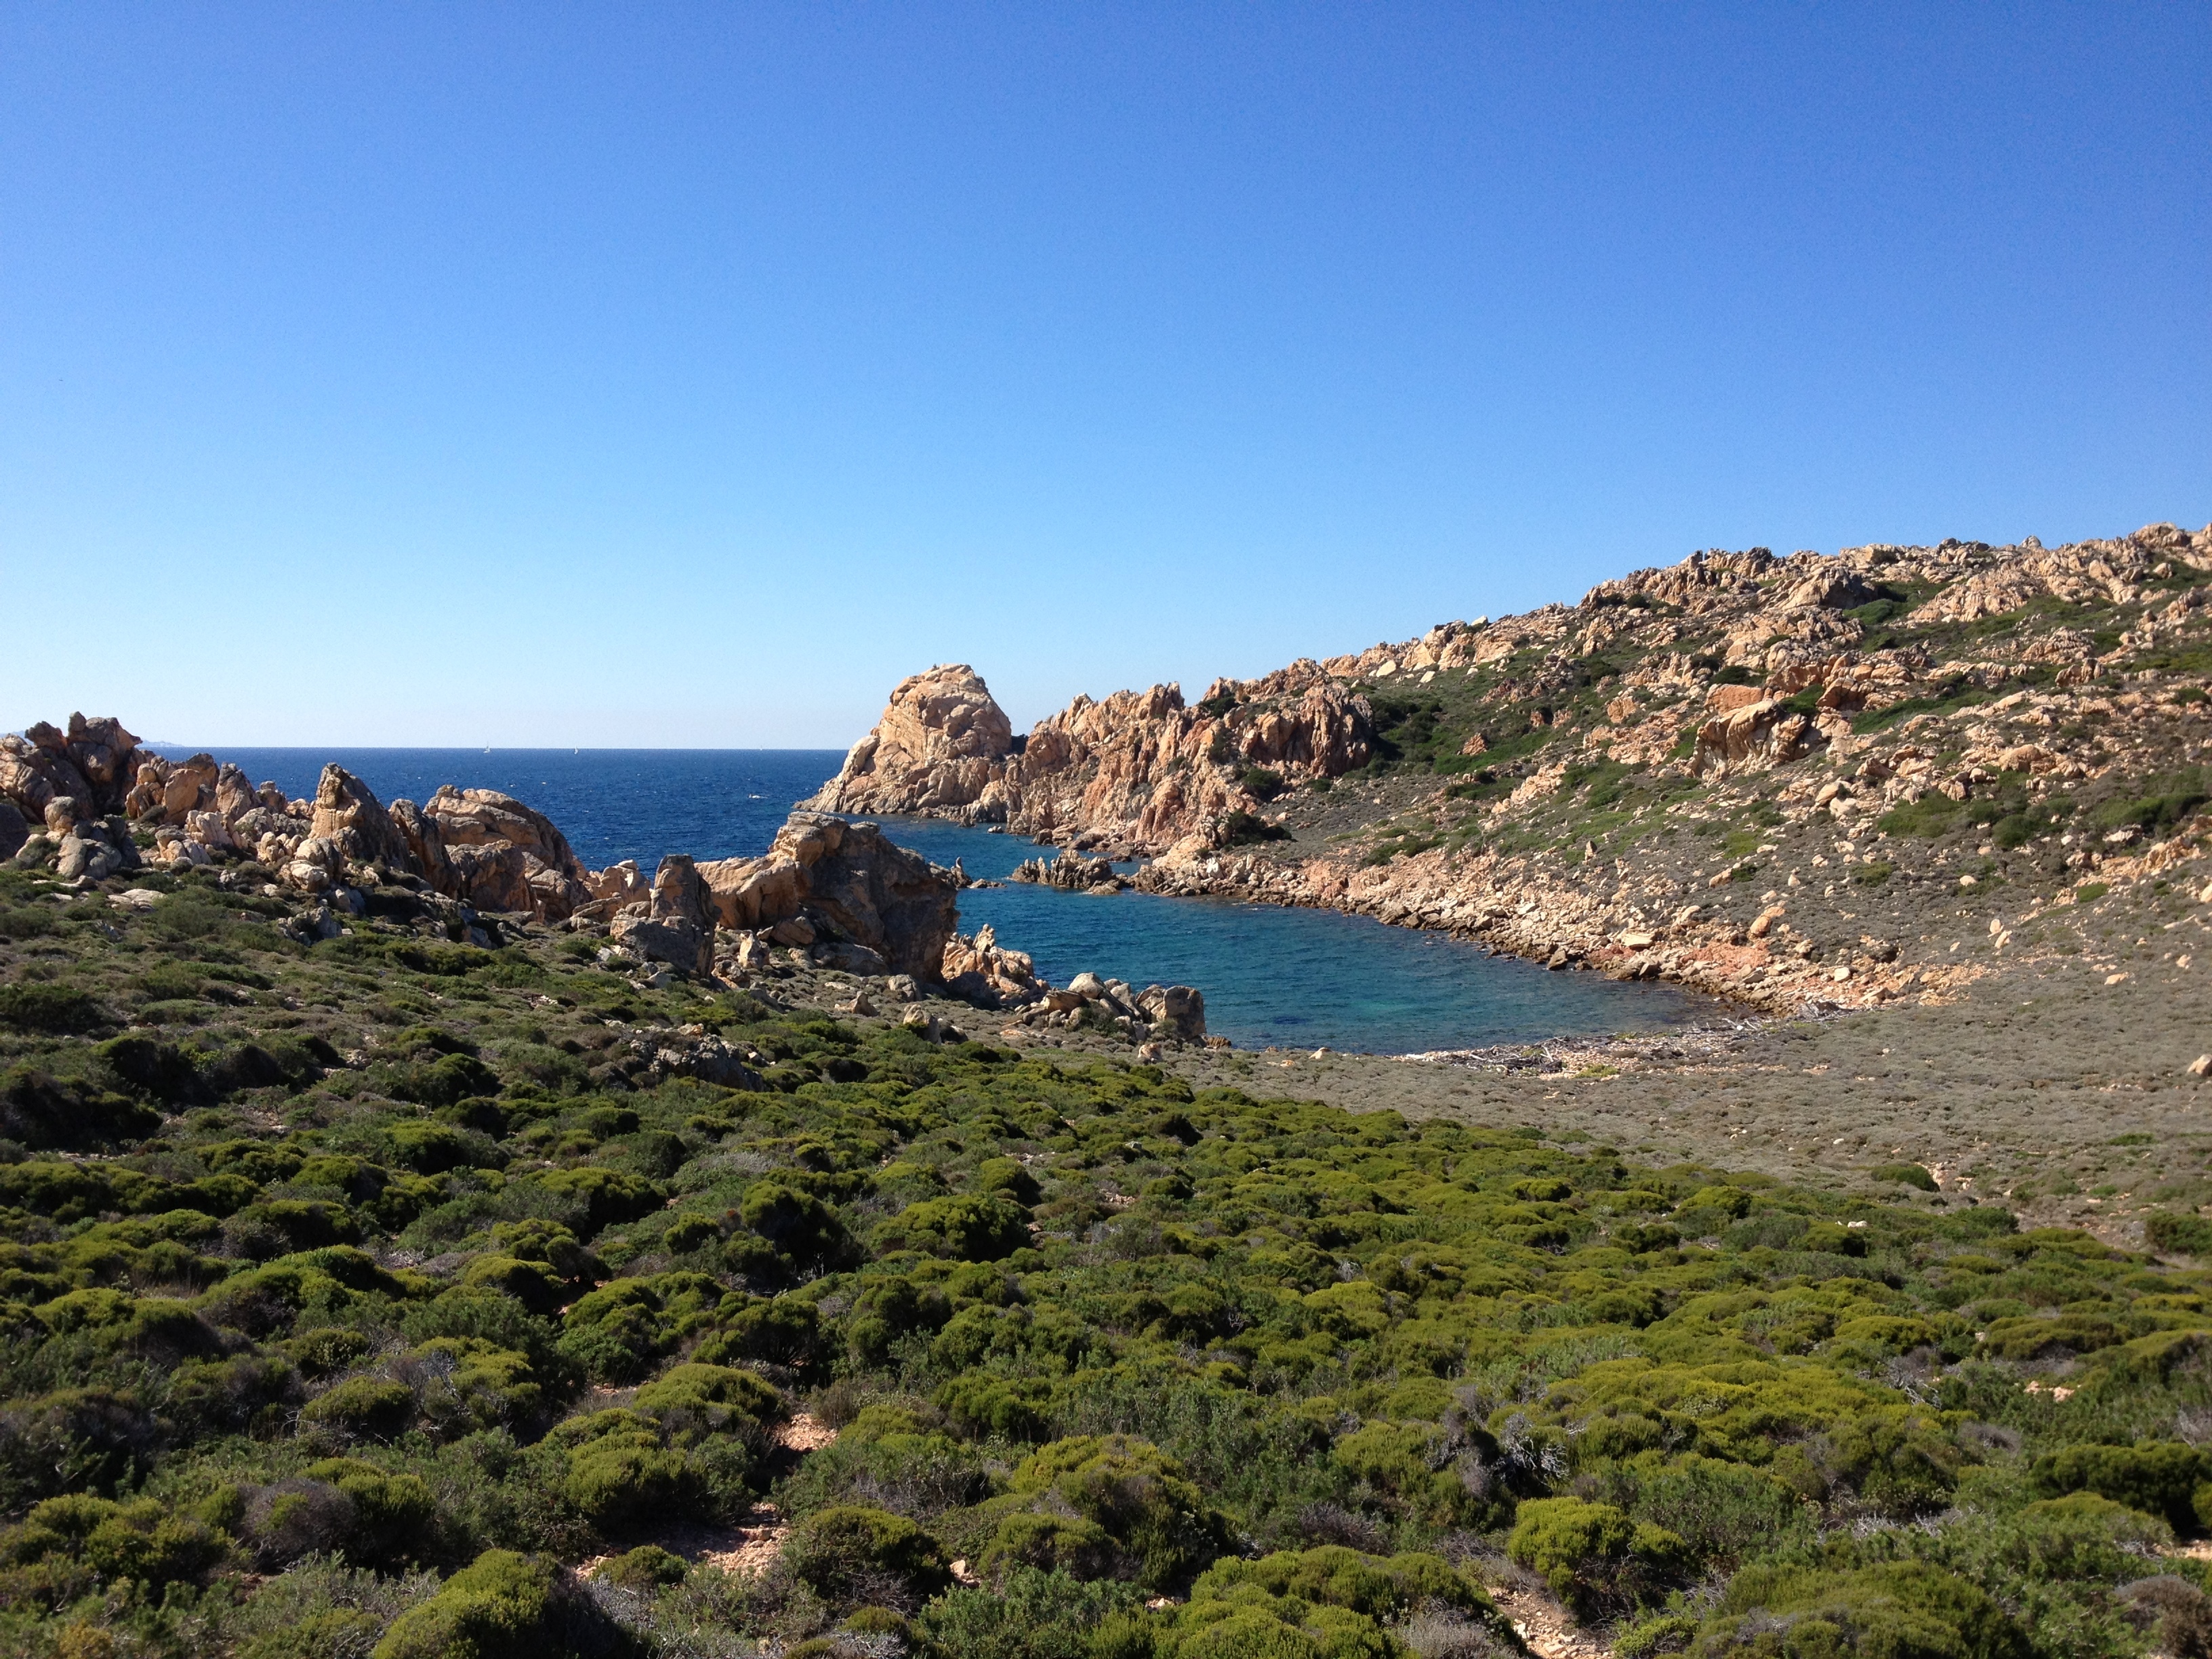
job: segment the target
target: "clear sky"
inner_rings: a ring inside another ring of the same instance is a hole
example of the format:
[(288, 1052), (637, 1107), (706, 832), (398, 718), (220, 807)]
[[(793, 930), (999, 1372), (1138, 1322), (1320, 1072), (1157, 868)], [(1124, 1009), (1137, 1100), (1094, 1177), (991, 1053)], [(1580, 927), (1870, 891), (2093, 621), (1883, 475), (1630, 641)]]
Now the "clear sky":
[(2078, 537), (2212, 515), (2212, 7), (1978, 5), (100, 5), (0, 7), (0, 725), (112, 711), (144, 733), (218, 744), (842, 745), (864, 731), (896, 678), (940, 660), (975, 663), (1022, 726), (1081, 691), (1238, 674), (1580, 594), (1594, 580), (1705, 547)]

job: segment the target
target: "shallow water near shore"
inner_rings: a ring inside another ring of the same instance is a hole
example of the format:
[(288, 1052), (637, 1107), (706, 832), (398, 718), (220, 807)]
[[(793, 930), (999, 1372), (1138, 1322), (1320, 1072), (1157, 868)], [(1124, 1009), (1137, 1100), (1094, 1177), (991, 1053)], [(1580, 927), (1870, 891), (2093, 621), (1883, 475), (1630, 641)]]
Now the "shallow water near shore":
[[(962, 931), (993, 924), (1003, 945), (1032, 953), (1041, 974), (1061, 985), (1084, 969), (1133, 981), (1194, 984), (1206, 994), (1209, 1029), (1245, 1048), (1271, 1045), (1372, 1053), (1399, 1053), (1662, 1029), (1715, 1012), (1711, 1005), (1662, 985), (1623, 984), (1584, 973), (1554, 973), (1441, 933), (1396, 927), (1338, 912), (1129, 894), (1103, 896), (1014, 884), (961, 893)], [(681, 850), (701, 859), (755, 855), (764, 850), (795, 802), (837, 771), (842, 752), (803, 750), (261, 750), (215, 751), (295, 797), (312, 794), (322, 763), (334, 760), (362, 778), (380, 799), (424, 799), (441, 783), (501, 789), (547, 814), (592, 868), (631, 857), (648, 870), (663, 853)], [(1037, 851), (1026, 839), (928, 819), (884, 819), (891, 837), (945, 866), (959, 859), (970, 878), (1001, 879)]]

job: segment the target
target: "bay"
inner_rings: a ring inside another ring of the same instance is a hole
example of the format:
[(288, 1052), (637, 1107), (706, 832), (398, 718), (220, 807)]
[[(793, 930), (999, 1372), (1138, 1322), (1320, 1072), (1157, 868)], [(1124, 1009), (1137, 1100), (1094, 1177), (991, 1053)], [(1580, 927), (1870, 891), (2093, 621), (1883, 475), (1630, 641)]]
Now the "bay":
[[(1666, 985), (1623, 984), (1586, 973), (1553, 972), (1439, 933), (1397, 927), (1331, 911), (1128, 894), (1102, 896), (1014, 883), (961, 893), (962, 931), (992, 925), (1003, 945), (1031, 952), (1042, 975), (1060, 985), (1085, 969), (1133, 982), (1188, 983), (1205, 992), (1209, 1029), (1246, 1048), (1272, 1045), (1367, 1053), (1403, 1053), (1666, 1029), (1712, 1016), (1715, 1006)], [(426, 799), (441, 783), (499, 789), (548, 815), (592, 868), (632, 858), (648, 872), (669, 851), (705, 859), (759, 854), (793, 805), (836, 772), (843, 754), (834, 750), (219, 750), (257, 781), (273, 780), (290, 796), (312, 795), (323, 763), (334, 760), (362, 778), (380, 799)], [(884, 819), (892, 838), (948, 866), (958, 859), (969, 878), (1000, 880), (1038, 850), (1024, 839), (932, 819)]]

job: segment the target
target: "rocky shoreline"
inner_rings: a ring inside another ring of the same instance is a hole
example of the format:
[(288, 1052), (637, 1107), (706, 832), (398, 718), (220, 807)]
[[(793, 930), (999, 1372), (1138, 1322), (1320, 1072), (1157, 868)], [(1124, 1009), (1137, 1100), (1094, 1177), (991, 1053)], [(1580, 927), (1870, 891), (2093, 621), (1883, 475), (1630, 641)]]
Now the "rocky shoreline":
[[(927, 993), (1010, 1015), (1023, 1024), (1093, 1031), (1157, 1055), (1164, 1046), (1206, 1042), (1203, 994), (1188, 986), (1133, 988), (1082, 973), (1066, 988), (1038, 978), (1028, 954), (1000, 946), (990, 927), (960, 935), (957, 897), (966, 878), (889, 841), (878, 825), (817, 811), (794, 811), (762, 856), (702, 861), (672, 852), (647, 877), (635, 860), (589, 871), (547, 817), (500, 792), (442, 787), (422, 805), (401, 798), (386, 807), (362, 780), (336, 763), (324, 767), (313, 799), (295, 799), (204, 753), (178, 763), (143, 748), (117, 719), (74, 714), (65, 730), (44, 722), (0, 738), (0, 860), (91, 890), (143, 869), (173, 874), (209, 869), (225, 888), (292, 906), (281, 927), (302, 943), (337, 938), (369, 916), (483, 949), (533, 925), (603, 939), (599, 964), (656, 987), (676, 976), (732, 990), (766, 990), (784, 980), (817, 1000), (829, 976), (848, 986), (848, 1012), (884, 1003), (918, 1005)], [(677, 1073), (726, 1081), (738, 1064), (726, 1055), (656, 1056)], [(951, 1022), (916, 1006), (910, 1023), (942, 1037)]]
[[(1064, 850), (1016, 878), (1090, 891), (1138, 890), (1339, 908), (1396, 925), (1447, 929), (1553, 967), (1668, 981), (1773, 1015), (1951, 1000), (2002, 966), (2093, 954), (2136, 888), (2197, 884), (2212, 648), (2212, 532), (2155, 524), (2130, 536), (2068, 545), (1863, 546), (1837, 554), (1709, 553), (1597, 586), (1577, 605), (1441, 626), (1417, 639), (1214, 685), (1188, 707), (1176, 686), (1083, 698), (1019, 737), (973, 669), (955, 664), (908, 679), (814, 805), (911, 812), (1001, 826)], [(1127, 878), (1107, 860), (1147, 860)]]

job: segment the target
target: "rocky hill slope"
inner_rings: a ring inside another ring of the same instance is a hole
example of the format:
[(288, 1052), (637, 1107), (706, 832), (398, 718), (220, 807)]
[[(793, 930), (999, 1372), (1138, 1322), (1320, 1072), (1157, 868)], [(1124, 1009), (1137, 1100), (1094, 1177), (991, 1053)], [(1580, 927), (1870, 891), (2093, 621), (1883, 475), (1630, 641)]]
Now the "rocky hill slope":
[(1018, 738), (972, 668), (943, 667), (907, 681), (815, 805), (992, 822), (1073, 849), (1152, 856), (1139, 885), (1360, 909), (1395, 923), (1453, 928), (1551, 963), (1675, 981), (1776, 1008), (1949, 996), (2009, 952), (2098, 951), (2097, 903), (2116, 888), (2182, 879), (2198, 850), (2191, 816), (2207, 798), (2205, 677), (2212, 668), (2212, 533), (2156, 524), (2126, 537), (2065, 545), (1861, 546), (1834, 555), (1711, 552), (1598, 585), (1577, 605), (1438, 626), (1419, 638), (1214, 685), (1193, 706), (1172, 685), (1076, 702)]

